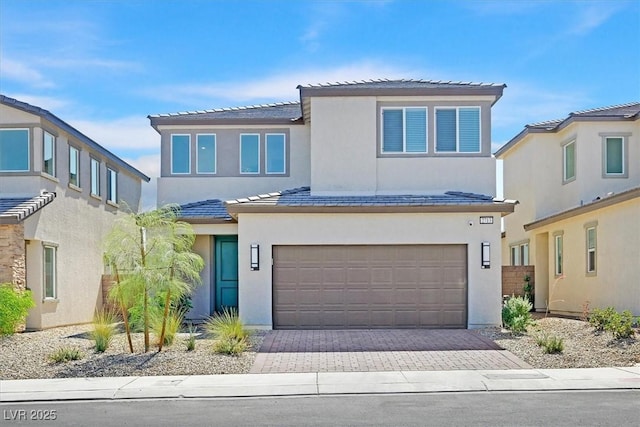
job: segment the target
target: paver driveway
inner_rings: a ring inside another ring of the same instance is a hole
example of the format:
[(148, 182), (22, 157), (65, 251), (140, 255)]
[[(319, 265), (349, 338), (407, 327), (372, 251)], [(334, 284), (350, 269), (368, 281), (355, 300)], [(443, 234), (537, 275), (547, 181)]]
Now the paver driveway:
[(419, 329), (417, 330), (325, 330), (321, 331), (301, 330), (275, 330), (267, 333), (250, 372), (254, 373), (315, 372), (428, 370), (507, 369), (532, 368), (522, 361), (490, 340), (470, 330), (443, 330)]

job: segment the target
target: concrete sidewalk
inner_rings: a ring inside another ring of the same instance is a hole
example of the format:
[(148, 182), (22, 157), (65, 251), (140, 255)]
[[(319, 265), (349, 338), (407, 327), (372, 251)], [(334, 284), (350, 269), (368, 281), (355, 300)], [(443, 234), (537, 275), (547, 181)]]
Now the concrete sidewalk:
[(66, 400), (174, 398), (213, 398), (353, 394), (512, 391), (632, 389), (640, 390), (640, 366), (623, 368), (485, 370), (367, 372), (346, 372), (181, 376), (88, 378), (82, 378), (0, 381), (0, 403)]

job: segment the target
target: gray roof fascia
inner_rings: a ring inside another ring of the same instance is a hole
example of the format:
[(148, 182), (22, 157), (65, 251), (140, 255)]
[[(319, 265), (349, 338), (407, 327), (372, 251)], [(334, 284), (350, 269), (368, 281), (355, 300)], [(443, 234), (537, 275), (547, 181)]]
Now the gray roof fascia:
[(159, 126), (168, 126), (183, 125), (187, 126), (192, 125), (200, 125), (204, 124), (209, 125), (291, 125), (303, 124), (302, 120), (298, 119), (272, 118), (204, 118), (200, 120), (191, 118), (176, 116), (162, 117), (152, 116), (148, 116), (151, 125), (157, 132)]
[(4, 95), (0, 95), (0, 103), (38, 116), (48, 121), (73, 136), (113, 162), (115, 164), (124, 168), (134, 175), (147, 182), (151, 181), (149, 177), (102, 146), (55, 115), (47, 110), (18, 100)]
[(632, 189), (606, 197), (599, 199), (587, 204), (569, 209), (540, 219), (530, 223), (523, 225), (524, 230), (527, 231), (533, 230), (559, 221), (590, 212), (640, 197), (640, 186)]
[(0, 212), (0, 224), (19, 224), (43, 208), (54, 200), (56, 196), (56, 192), (43, 192), (42, 194), (22, 201), (13, 207), (3, 212)]

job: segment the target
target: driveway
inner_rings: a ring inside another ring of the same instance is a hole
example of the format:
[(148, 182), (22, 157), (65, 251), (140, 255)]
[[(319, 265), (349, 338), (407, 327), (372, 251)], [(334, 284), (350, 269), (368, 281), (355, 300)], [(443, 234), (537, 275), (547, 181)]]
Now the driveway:
[(325, 330), (321, 331), (301, 330), (274, 330), (267, 333), (250, 373), (321, 372), (439, 370), (513, 369), (532, 368), (509, 351), (504, 350), (492, 341), (470, 330), (443, 330), (420, 329), (416, 330)]

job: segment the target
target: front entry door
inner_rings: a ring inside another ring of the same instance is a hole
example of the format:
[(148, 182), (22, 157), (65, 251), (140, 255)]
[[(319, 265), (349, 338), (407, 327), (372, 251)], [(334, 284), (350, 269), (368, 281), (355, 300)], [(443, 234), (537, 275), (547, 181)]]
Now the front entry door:
[(215, 311), (220, 312), (225, 308), (232, 308), (237, 310), (238, 304), (238, 245), (237, 236), (215, 236)]

